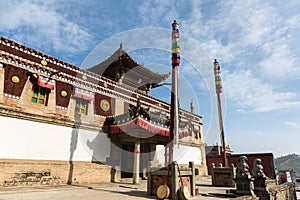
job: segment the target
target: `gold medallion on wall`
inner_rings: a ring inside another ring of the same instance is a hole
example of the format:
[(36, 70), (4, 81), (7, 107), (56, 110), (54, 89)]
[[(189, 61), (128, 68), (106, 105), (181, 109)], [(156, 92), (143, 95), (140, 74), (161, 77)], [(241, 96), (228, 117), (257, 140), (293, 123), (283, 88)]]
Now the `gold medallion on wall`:
[(100, 101), (100, 108), (105, 112), (107, 112), (110, 108), (110, 104), (107, 100), (103, 99)]
[(62, 90), (60, 94), (61, 94), (62, 97), (66, 97), (67, 96), (67, 92), (64, 90)]
[(13, 83), (19, 83), (20, 81), (19, 77), (15, 75), (14, 76), (13, 75), (11, 79)]
[(47, 65), (47, 61), (43, 59), (42, 61), (41, 59), (41, 63), (44, 67), (45, 66)]

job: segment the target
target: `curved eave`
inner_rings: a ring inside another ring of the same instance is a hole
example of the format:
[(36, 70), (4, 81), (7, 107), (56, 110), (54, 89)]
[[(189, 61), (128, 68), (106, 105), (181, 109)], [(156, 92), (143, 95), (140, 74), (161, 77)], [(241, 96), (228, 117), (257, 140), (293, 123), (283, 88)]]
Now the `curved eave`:
[[(140, 89), (145, 89), (147, 85), (151, 84), (152, 85), (157, 85), (167, 79), (170, 75), (170, 73), (162, 74), (157, 73), (150, 70), (143, 66), (144, 65), (139, 64), (120, 47), (117, 51), (114, 52), (111, 56), (101, 63), (90, 68), (87, 70), (97, 74), (118, 82), (122, 78), (122, 82), (132, 87), (137, 87)], [(119, 77), (115, 75), (121, 70), (125, 75), (124, 77)]]
[(117, 49), (111, 56), (110, 56), (105, 60), (102, 62), (88, 69), (87, 70), (95, 73), (99, 75), (102, 75), (104, 72), (110, 65), (118, 60), (120, 56), (121, 56), (126, 53), (122, 48)]
[[(165, 137), (170, 137), (169, 131), (169, 127), (162, 124), (152, 121), (150, 121), (138, 115), (139, 116), (137, 116), (133, 118), (127, 118), (127, 120), (117, 123), (108, 124), (108, 133), (110, 134), (114, 134), (129, 133), (132, 131), (136, 129), (142, 129), (148, 132), (149, 136), (156, 135), (162, 136)], [(179, 139), (186, 137), (188, 137), (190, 134), (187, 127), (186, 127), (179, 131)], [(111, 121), (113, 120), (109, 120), (107, 121)]]

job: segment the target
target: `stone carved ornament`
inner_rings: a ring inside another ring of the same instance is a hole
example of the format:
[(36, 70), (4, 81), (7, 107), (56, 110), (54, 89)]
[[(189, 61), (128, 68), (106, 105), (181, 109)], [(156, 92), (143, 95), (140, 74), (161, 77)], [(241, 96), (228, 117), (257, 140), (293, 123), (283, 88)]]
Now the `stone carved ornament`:
[(247, 179), (251, 179), (251, 175), (249, 171), (249, 165), (247, 163), (248, 160), (246, 156), (240, 156), (238, 160), (236, 171), (236, 178)]
[(266, 179), (266, 177), (263, 171), (263, 168), (261, 159), (258, 158), (253, 161), (253, 165), (252, 174), (255, 179)]

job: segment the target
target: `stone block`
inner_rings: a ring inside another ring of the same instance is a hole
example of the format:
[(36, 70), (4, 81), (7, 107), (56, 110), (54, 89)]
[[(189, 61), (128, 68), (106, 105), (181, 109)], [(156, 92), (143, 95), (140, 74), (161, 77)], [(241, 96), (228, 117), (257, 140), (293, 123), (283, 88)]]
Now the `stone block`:
[[(37, 160), (10, 159), (0, 159), (0, 185), (3, 186), (29, 185), (30, 184), (34, 185), (39, 184), (51, 185), (64, 184), (69, 180), (71, 174), (71, 182), (80, 184), (85, 183), (106, 183), (110, 182), (110, 175), (111, 167), (109, 166), (98, 163), (87, 162), (81, 161), (74, 161), (71, 163), (68, 161)], [(72, 163), (72, 169), (70, 166)]]

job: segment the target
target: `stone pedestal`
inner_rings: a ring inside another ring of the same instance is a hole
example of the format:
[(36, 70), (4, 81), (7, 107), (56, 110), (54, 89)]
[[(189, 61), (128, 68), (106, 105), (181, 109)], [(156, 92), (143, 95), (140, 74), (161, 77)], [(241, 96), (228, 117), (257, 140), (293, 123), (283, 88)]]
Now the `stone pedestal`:
[(236, 194), (243, 195), (250, 195), (255, 196), (254, 191), (254, 186), (253, 179), (241, 178), (237, 178), (235, 179), (236, 185)]
[(260, 199), (267, 200), (271, 199), (270, 198), (270, 194), (267, 187), (266, 179), (256, 179), (258, 180), (254, 180), (254, 192), (256, 196), (260, 197)]
[(231, 163), (230, 167), (215, 167), (215, 166), (213, 163), (211, 166), (212, 184), (214, 186), (231, 187), (235, 187), (235, 184), (233, 180), (234, 176), (234, 167)]
[(255, 189), (261, 190), (262, 189), (266, 189), (267, 186), (266, 179), (259, 179), (261, 180), (258, 179), (256, 180), (254, 180), (254, 189), (257, 190)]
[(116, 166), (112, 168), (111, 169), (111, 182), (116, 183), (116, 182), (120, 182), (121, 180), (121, 168), (120, 166)]

